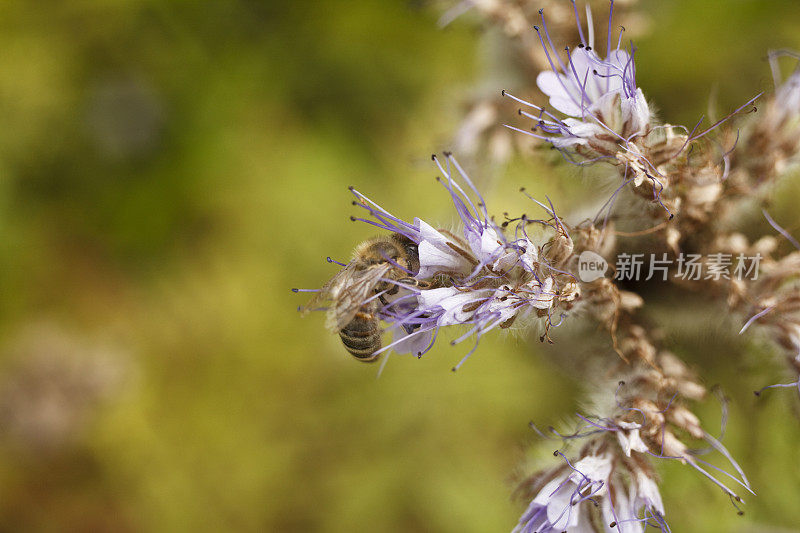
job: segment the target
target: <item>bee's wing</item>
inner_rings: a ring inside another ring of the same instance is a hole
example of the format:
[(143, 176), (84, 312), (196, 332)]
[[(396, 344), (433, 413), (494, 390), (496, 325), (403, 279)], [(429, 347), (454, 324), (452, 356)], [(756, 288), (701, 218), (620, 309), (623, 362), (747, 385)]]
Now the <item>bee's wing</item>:
[(374, 288), (387, 273), (391, 270), (392, 266), (387, 263), (371, 266), (367, 268), (358, 270), (351, 268), (352, 263), (331, 281), (329, 293), (334, 305), (329, 311), (327, 324), (329, 328), (335, 331), (339, 331), (350, 323), (367, 300), (374, 297)]
[(345, 270), (342, 270), (324, 286), (319, 291), (315, 293), (307, 303), (299, 308), (301, 316), (305, 316), (311, 312), (317, 310), (323, 310), (320, 305), (331, 300), (331, 296), (329, 290), (329, 288), (336, 278), (342, 274)]

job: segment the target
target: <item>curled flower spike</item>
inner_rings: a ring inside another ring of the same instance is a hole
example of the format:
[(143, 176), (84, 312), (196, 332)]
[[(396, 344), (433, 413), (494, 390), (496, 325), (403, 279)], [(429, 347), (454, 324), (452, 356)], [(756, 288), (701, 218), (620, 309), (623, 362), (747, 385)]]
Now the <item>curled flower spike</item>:
[[(601, 450), (612, 457), (613, 470), (608, 479), (610, 499), (604, 503), (599, 493), (598, 498), (604, 517), (613, 517), (615, 526), (586, 531), (626, 531), (642, 531), (646, 525), (669, 530), (664, 519), (664, 511), (651, 464), (655, 458), (677, 460), (691, 467), (724, 491), (735, 504), (744, 500), (729, 486), (728, 479), (752, 493), (747, 477), (722, 443), (703, 429), (698, 418), (687, 407), (687, 400), (698, 399), (704, 391), (681, 361), (671, 353), (663, 351), (650, 358), (645, 358), (634, 364), (621, 364), (593, 394), (590, 403), (596, 414), (586, 416), (578, 414), (579, 425), (573, 433), (563, 434), (550, 427), (552, 434), (566, 442), (573, 443), (579, 439), (587, 443), (581, 452), (581, 456)], [(713, 451), (722, 456), (730, 465), (732, 474), (701, 458), (705, 454)], [(693, 449), (687, 442), (702, 441), (708, 448), (701, 450)], [(724, 434), (726, 414), (723, 410), (723, 425), (720, 435)]]
[[(311, 303), (329, 301), (329, 321), (350, 353), (365, 362), (391, 352), (422, 355), (433, 348), (443, 328), (458, 327), (450, 345), (471, 341), (455, 370), (476, 350), (482, 336), (496, 329), (519, 328), (549, 341), (548, 331), (573, 313), (595, 322), (606, 338), (605, 348), (567, 351), (580, 358), (568, 367), (584, 372), (579, 378), (598, 390), (571, 435), (550, 430), (567, 445), (584, 444), (577, 453), (561, 454), (558, 466), (544, 470), (523, 485), (527, 508), (516, 526), (515, 532), (642, 532), (650, 527), (669, 532), (654, 468), (657, 459), (677, 460), (717, 485), (737, 507), (744, 490), (754, 493), (741, 467), (722, 443), (728, 411), (723, 411), (720, 435), (711, 435), (690, 408), (708, 392), (699, 379), (677, 357), (659, 347), (660, 330), (636, 318), (636, 311), (668, 281), (727, 296), (727, 305), (742, 316), (741, 334), (763, 332), (785, 350), (793, 376), (756, 392), (786, 387), (800, 392), (800, 242), (764, 212), (767, 222), (798, 250), (776, 258), (777, 238), (765, 237), (752, 244), (732, 228), (743, 228), (750, 220), (742, 217), (800, 153), (800, 69), (783, 79), (776, 66), (778, 57), (800, 58), (789, 51), (770, 53), (776, 81), (776, 93), (756, 115), (755, 97), (705, 128), (702, 117), (692, 128), (658, 122), (637, 82), (636, 51), (612, 25), (614, 2), (610, 0), (607, 28), (597, 49), (591, 9), (583, 18), (573, 0), (537, 13), (512, 0), (463, 1), (446, 18), (472, 6), (521, 42), (520, 50), (545, 58), (529, 71), (548, 104), (538, 105), (504, 92), (502, 102), (480, 100), (455, 138), (468, 154), (475, 152), (504, 106), (522, 105), (518, 114), (534, 122), (530, 131), (508, 127), (552, 146), (572, 164), (610, 163), (613, 195), (597, 201), (589, 213), (574, 213), (569, 225), (551, 203), (528, 197), (544, 215), (511, 217), (496, 222), (478, 189), (451, 153), (431, 157), (457, 216), (454, 227), (441, 227), (420, 218), (402, 220), (353, 188), (354, 204), (367, 212), (351, 219), (376, 227), (385, 234), (358, 246), (351, 262), (337, 264), (343, 268), (318, 292)], [(628, 258), (650, 256), (649, 273), (635, 269), (632, 276), (619, 276)], [(501, 156), (511, 139), (529, 141), (502, 129)], [(646, 287), (658, 269), (665, 275), (652, 294)], [(729, 124), (741, 114), (741, 128)], [(384, 333), (392, 332), (392, 340), (383, 344)], [(557, 42), (577, 43), (565, 49)]]
[[(595, 435), (602, 432), (614, 437), (618, 444), (618, 450), (626, 458), (635, 460), (646, 455), (657, 458), (676, 459), (690, 466), (706, 477), (736, 501), (742, 501), (738, 495), (722, 481), (711, 473), (708, 469), (717, 471), (752, 493), (748, 479), (730, 453), (718, 440), (703, 429), (699, 420), (684, 404), (687, 388), (683, 384), (692, 384), (692, 379), (680, 362), (671, 353), (663, 352), (656, 362), (646, 365), (637, 365), (627, 373), (614, 390), (612, 412), (604, 416), (577, 416), (585, 423), (575, 434), (579, 436)], [(736, 473), (732, 474), (698, 457), (702, 454), (712, 450), (717, 451), (730, 465)], [(709, 449), (701, 452), (692, 449), (685, 443), (682, 434), (696, 440), (703, 440)], [(611, 405), (603, 395), (610, 395), (611, 385), (606, 385), (595, 399), (599, 410), (603, 411), (603, 405)]]

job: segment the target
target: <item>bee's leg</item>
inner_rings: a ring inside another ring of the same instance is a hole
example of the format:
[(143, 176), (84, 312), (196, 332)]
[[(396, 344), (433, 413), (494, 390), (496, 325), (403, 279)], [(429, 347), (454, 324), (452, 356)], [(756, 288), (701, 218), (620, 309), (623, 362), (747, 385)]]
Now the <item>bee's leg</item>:
[(453, 286), (453, 282), (452, 278), (443, 279), (442, 275), (436, 278), (428, 280), (419, 280), (408, 277), (399, 279), (398, 282), (418, 288), (423, 290), (448, 286), (448, 279), (449, 281), (449, 286)]
[(444, 286), (438, 279), (422, 280), (418, 280), (410, 277), (408, 278), (403, 278), (397, 281), (422, 289), (427, 289), (439, 287)]

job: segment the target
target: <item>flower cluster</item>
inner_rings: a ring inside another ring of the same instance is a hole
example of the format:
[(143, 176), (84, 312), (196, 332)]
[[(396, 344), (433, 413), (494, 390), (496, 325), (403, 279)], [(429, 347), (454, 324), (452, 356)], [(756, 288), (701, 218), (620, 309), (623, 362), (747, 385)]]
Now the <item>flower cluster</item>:
[(603, 439), (592, 439), (583, 447), (574, 463), (557, 450), (554, 455), (561, 457), (565, 464), (544, 473), (523, 484), (523, 491), (534, 496), (515, 529), (514, 533), (553, 533), (567, 531), (590, 533), (597, 531), (594, 525), (599, 525), (601, 531), (625, 533), (642, 532), (646, 526), (656, 527), (668, 533), (669, 529), (663, 517), (664, 508), (652, 468), (646, 459), (629, 459), (622, 456)]
[(748, 108), (757, 97), (750, 100), (721, 120), (702, 131), (698, 131), (702, 119), (691, 131), (685, 127), (659, 123), (655, 118), (641, 88), (636, 83), (635, 49), (631, 43), (626, 49), (622, 44), (622, 30), (614, 40), (612, 24), (613, 6), (612, 0), (607, 27), (604, 58), (600, 56), (595, 48), (591, 11), (587, 9), (588, 39), (584, 34), (576, 11), (580, 42), (575, 48), (566, 47), (563, 59), (556, 46), (549, 30), (544, 10), (540, 10), (541, 26), (533, 26), (551, 69), (538, 73), (537, 86), (548, 97), (550, 106), (561, 115), (503, 91), (504, 95), (534, 112), (518, 109), (519, 115), (535, 121), (535, 126), (529, 131), (512, 126), (508, 128), (548, 143), (563, 153), (567, 160), (580, 166), (604, 161), (615, 166), (622, 181), (620, 188), (632, 183), (637, 195), (659, 206), (652, 216), (667, 214), (670, 219), (683, 210), (688, 218), (704, 224), (722, 190), (721, 184), (728, 178), (727, 154), (705, 148), (692, 155), (688, 149), (733, 116)]
[[(547, 219), (533, 220), (524, 217), (515, 221), (513, 235), (509, 235), (509, 222), (497, 225), (489, 215), (484, 200), (455, 158), (447, 152), (443, 163), (437, 156), (432, 157), (444, 177), (440, 181), (449, 194), (462, 226), (454, 231), (437, 228), (418, 218), (408, 223), (396, 217), (354, 189), (358, 205), (368, 211), (372, 219), (354, 218), (402, 235), (416, 244), (419, 265), (417, 271), (411, 273), (414, 282), (396, 282), (403, 288), (400, 296), (379, 310), (380, 316), (394, 333), (393, 342), (381, 348), (381, 352), (391, 349), (398, 353), (413, 353), (420, 356), (430, 349), (440, 327), (460, 325), (468, 326), (468, 330), (452, 342), (456, 344), (473, 336), (477, 340), (485, 333), (497, 327), (506, 328), (529, 317), (540, 320), (546, 330), (559, 323), (581, 295), (576, 277), (564, 268), (568, 259), (572, 257), (573, 244), (566, 226), (560, 220), (553, 207), (540, 204), (547, 214)], [(457, 366), (473, 352), (474, 347)], [(460, 179), (454, 179), (455, 171)]]
[(562, 58), (549, 32), (544, 10), (539, 10), (542, 27), (534, 26), (551, 69), (538, 73), (537, 86), (549, 99), (550, 106), (567, 118), (562, 118), (545, 108), (518, 98), (503, 91), (504, 95), (536, 111), (533, 113), (520, 109), (519, 114), (537, 122), (531, 132), (511, 127), (525, 134), (550, 143), (559, 150), (572, 149), (585, 162), (609, 160), (624, 167), (626, 176), (630, 168), (637, 186), (646, 178), (655, 179), (659, 172), (647, 157), (639, 140), (645, 138), (652, 129), (652, 115), (643, 93), (636, 83), (635, 50), (632, 45), (627, 51), (622, 46), (622, 31), (612, 49), (611, 12), (608, 21), (605, 58), (601, 58), (595, 49), (591, 12), (587, 10), (589, 20), (588, 41), (585, 37), (576, 11), (580, 43), (575, 49), (566, 48), (566, 58)]
[[(547, 22), (550, 33), (557, 35), (569, 42), (580, 40), (582, 29), (575, 22), (579, 15), (575, 2), (544, 0), (535, 4), (525, 0), (503, 0), (481, 1), (463, 0), (450, 6), (441, 17), (440, 24), (447, 25), (466, 12), (470, 10), (480, 18), (499, 29), (512, 44), (505, 47), (489, 46), (492, 56), (491, 65), (500, 64), (513, 71), (506, 76), (510, 79), (523, 80), (514, 91), (516, 96), (529, 99), (534, 94), (527, 89), (536, 85), (536, 78), (541, 71), (550, 69), (550, 59), (541, 46), (536, 33), (530, 29), (539, 22), (538, 8), (545, 6), (548, 14)], [(498, 98), (495, 90), (497, 69), (491, 67), (485, 74), (486, 78), (478, 85), (489, 89), (479, 91), (471, 97), (468, 109), (453, 139), (453, 148), (461, 155), (474, 156), (479, 152), (486, 155), (491, 162), (501, 163), (509, 159), (516, 145), (523, 154), (539, 141), (531, 137), (521, 138), (502, 126), (502, 118), (515, 111), (516, 102), (508, 98)], [(616, 5), (606, 0), (592, 0), (587, 2), (588, 16), (594, 15), (601, 19), (610, 17), (613, 11), (614, 19), (626, 27), (626, 34), (635, 34), (647, 26), (646, 17), (632, 11), (637, 1), (627, 0)], [(486, 34), (486, 40), (493, 44), (494, 34)]]
[[(600, 386), (592, 399), (593, 408), (604, 414), (578, 415), (579, 427), (572, 433), (564, 435), (551, 427), (550, 432), (570, 445), (575, 440), (587, 441), (572, 464), (559, 450), (554, 454), (562, 457), (566, 464), (538, 474), (522, 484), (521, 491), (531, 501), (515, 531), (555, 532), (560, 531), (591, 532), (595, 531), (642, 532), (647, 526), (669, 531), (652, 464), (652, 459), (672, 459), (690, 466), (717, 485), (735, 502), (744, 502), (737, 492), (713, 474), (714, 470), (722, 472), (744, 489), (752, 493), (749, 483), (741, 469), (724, 446), (701, 427), (699, 419), (686, 407), (685, 401), (701, 399), (705, 392), (681, 361), (664, 350), (651, 363), (630, 365), (615, 375), (627, 378), (615, 385), (608, 383)], [(700, 440), (727, 460), (736, 473), (731, 474), (699, 457), (700, 453), (689, 447), (687, 440)]]

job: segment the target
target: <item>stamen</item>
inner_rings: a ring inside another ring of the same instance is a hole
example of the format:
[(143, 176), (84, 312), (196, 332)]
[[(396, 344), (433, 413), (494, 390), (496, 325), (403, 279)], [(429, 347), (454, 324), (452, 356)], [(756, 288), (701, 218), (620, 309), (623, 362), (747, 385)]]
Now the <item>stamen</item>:
[(589, 114), (588, 107), (594, 103), (586, 91), (586, 85), (588, 81), (589, 69), (585, 74), (583, 82), (580, 81), (580, 77), (575, 67), (568, 47), (565, 48), (567, 55), (568, 63), (577, 83), (576, 84), (580, 91), (581, 95), (580, 109), (582, 114), (580, 118), (585, 119), (586, 115)]
[(748, 329), (754, 322), (774, 309), (775, 309), (776, 305), (772, 305), (759, 312), (748, 320), (744, 325), (739, 332), (739, 336)]
[[(574, 0), (570, 0), (573, 6), (574, 14), (579, 33), (581, 43), (585, 46), (587, 45), (587, 41), (585, 40), (576, 4)], [(592, 27), (591, 22), (587, 19), (587, 27), (590, 32), (592, 32)], [(591, 43), (591, 37), (590, 40)]]
[(775, 384), (766, 386), (754, 392), (755, 396), (760, 396), (764, 390), (775, 388), (789, 388), (794, 387), (798, 388), (798, 393), (800, 393), (800, 380), (792, 383), (784, 384)]
[(775, 222), (765, 209), (762, 209), (762, 212), (770, 225), (783, 236), (796, 248), (800, 251), (800, 243), (786, 230)]
[[(610, 65), (611, 51), (611, 29), (613, 14), (613, 0), (611, 0), (609, 10), (609, 15), (607, 31), (607, 39), (606, 60)], [(610, 91), (610, 79), (606, 76), (606, 92)], [(610, 76), (610, 67), (606, 73)]]
[[(552, 60), (548, 49), (539, 30), (538, 26), (534, 26), (548, 61), (560, 84), (565, 92), (576, 105), (579, 105), (572, 93), (565, 84), (558, 70)], [(561, 72), (567, 73), (568, 71), (560, 57), (555, 51), (556, 50), (549, 35), (543, 14), (543, 10), (539, 10), (545, 33), (555, 56), (561, 68)]]
[(754, 97), (749, 100), (744, 104), (724, 117), (702, 132), (695, 137), (691, 137), (687, 140), (693, 141), (698, 139), (702, 137), (722, 124), (740, 112), (746, 107), (750, 105), (756, 100), (763, 95), (763, 92), (758, 94)]
[[(457, 210), (465, 225), (473, 227), (478, 233), (482, 233), (482, 226), (477, 209), (466, 194), (452, 178), (449, 166), (449, 158), (446, 158), (447, 170), (442, 165), (434, 153), (431, 158), (436, 164), (443, 176), (447, 178), (447, 183), (440, 181), (450, 194)], [(464, 201), (464, 198), (474, 212), (474, 216)]]
[(592, 13), (590, 4), (586, 2), (585, 11), (586, 9), (587, 26), (589, 38), (588, 39), (588, 48), (590, 49), (594, 48), (594, 26)]

